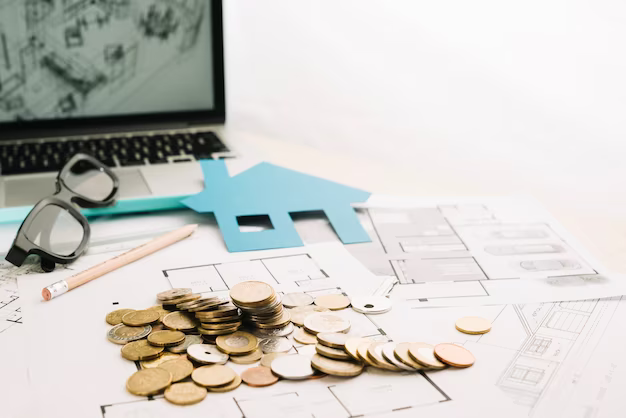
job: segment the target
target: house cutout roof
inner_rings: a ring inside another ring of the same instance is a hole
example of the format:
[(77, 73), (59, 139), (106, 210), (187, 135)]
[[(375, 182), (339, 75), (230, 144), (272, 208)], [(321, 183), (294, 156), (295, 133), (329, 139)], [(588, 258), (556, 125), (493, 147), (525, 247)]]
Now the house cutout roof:
[[(245, 251), (302, 246), (302, 242), (297, 233), (288, 213), (323, 210), (340, 238), (344, 244), (369, 242), (370, 238), (360, 223), (351, 204), (366, 201), (371, 193), (263, 162), (235, 176), (231, 177), (223, 160), (200, 160), (205, 180), (205, 189), (200, 193), (185, 199), (182, 203), (199, 213), (214, 213), (229, 251)], [(269, 215), (275, 229), (255, 232), (240, 232), (237, 223), (237, 216)]]

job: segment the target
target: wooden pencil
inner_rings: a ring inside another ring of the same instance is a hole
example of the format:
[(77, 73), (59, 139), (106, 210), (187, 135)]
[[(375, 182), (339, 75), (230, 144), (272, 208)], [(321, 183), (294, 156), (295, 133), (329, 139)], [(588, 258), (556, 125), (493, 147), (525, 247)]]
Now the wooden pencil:
[(67, 279), (56, 282), (46, 287), (42, 291), (42, 295), (44, 300), (48, 301), (69, 291), (101, 276), (133, 262), (190, 236), (199, 226), (195, 224), (186, 226), (158, 237), (142, 245), (72, 276)]

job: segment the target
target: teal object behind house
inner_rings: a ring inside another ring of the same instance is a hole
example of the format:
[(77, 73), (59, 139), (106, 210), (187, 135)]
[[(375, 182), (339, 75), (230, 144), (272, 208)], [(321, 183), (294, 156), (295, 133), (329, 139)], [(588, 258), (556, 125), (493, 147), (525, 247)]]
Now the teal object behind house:
[[(202, 160), (200, 163), (204, 172), (205, 190), (182, 201), (183, 204), (200, 213), (213, 213), (219, 226), (228, 249), (233, 252), (303, 246), (290, 216), (292, 212), (324, 211), (338, 236), (344, 244), (369, 242), (370, 238), (360, 223), (351, 204), (366, 201), (371, 193), (267, 163), (261, 163), (233, 177), (229, 176), (225, 162), (220, 160)], [(237, 216), (268, 215), (274, 229), (253, 232), (240, 232)]]

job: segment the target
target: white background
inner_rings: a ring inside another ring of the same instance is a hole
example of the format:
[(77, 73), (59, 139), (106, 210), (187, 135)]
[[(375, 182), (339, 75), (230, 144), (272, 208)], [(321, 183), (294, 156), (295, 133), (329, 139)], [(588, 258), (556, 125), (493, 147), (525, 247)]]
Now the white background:
[[(225, 0), (228, 121), (230, 128), (253, 135), (266, 150), (273, 147), (272, 161), (378, 192), (420, 195), (472, 195), (530, 194), (538, 198), (608, 266), (626, 271), (626, 220), (626, 199), (624, 159), (626, 75), (626, 4), (622, 1), (532, 0), (522, 1), (482, 0), (315, 0)], [(289, 141), (286, 152), (272, 141)], [(307, 157), (293, 158), (299, 152)]]

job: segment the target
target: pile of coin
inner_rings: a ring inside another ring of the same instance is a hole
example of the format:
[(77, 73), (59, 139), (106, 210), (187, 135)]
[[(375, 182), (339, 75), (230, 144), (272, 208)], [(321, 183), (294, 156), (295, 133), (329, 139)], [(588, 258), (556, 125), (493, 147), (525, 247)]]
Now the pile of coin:
[[(108, 339), (117, 344), (124, 344), (120, 351), (124, 358), (136, 362), (141, 369), (129, 378), (126, 385), (128, 392), (142, 396), (164, 393), (165, 399), (180, 406), (201, 402), (209, 392), (224, 392), (236, 389), (242, 382), (253, 387), (270, 386), (281, 379), (294, 380), (313, 379), (327, 376), (356, 377), (368, 366), (395, 372), (435, 370), (450, 366), (460, 368), (474, 365), (474, 356), (465, 348), (455, 344), (399, 343), (347, 336), (351, 324), (343, 315), (334, 312), (352, 305), (355, 311), (362, 310), (367, 314), (382, 313), (390, 308), (386, 300), (349, 300), (345, 295), (337, 294), (314, 297), (304, 293), (290, 293), (281, 298), (270, 285), (262, 282), (243, 282), (233, 287), (230, 292), (231, 300), (215, 297), (204, 298), (188, 289), (172, 289), (156, 295), (160, 304), (144, 310), (120, 309), (107, 315), (106, 322), (113, 326), (108, 333)], [(491, 329), (491, 323), (483, 318), (467, 317), (458, 320), (455, 325), (459, 331), (471, 334), (485, 333)], [(294, 340), (301, 344), (315, 345), (315, 355), (291, 354)], [(239, 364), (259, 364), (244, 371), (240, 376), (227, 366), (228, 361)], [(240, 330), (243, 324), (251, 326), (250, 333)]]
[(281, 298), (269, 284), (257, 281), (248, 281), (237, 284), (230, 291), (230, 296), (234, 305), (241, 309), (244, 315), (244, 321), (250, 326), (262, 329), (272, 329), (281, 328), (289, 324), (292, 316), (283, 307)]

